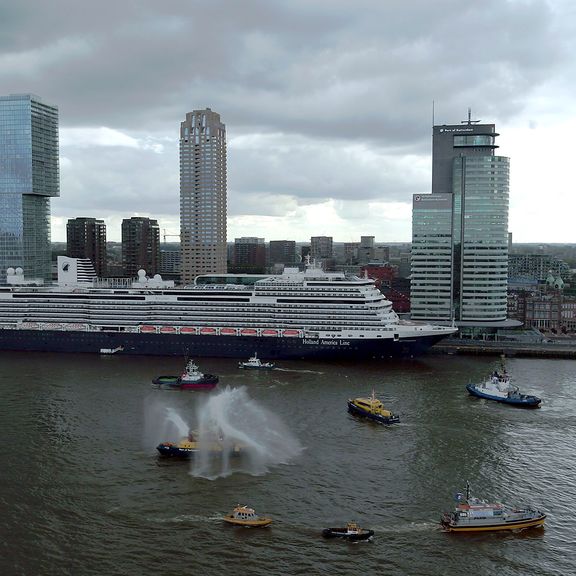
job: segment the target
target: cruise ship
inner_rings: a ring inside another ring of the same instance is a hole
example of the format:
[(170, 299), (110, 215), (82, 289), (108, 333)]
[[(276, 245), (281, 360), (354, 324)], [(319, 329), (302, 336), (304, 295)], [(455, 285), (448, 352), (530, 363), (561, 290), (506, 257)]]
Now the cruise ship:
[(25, 279), (20, 268), (7, 270), (7, 284), (0, 287), (0, 350), (133, 354), (244, 358), (257, 353), (260, 357), (272, 359), (307, 358), (374, 358), (411, 357), (421, 354), (438, 341), (454, 332), (455, 328), (400, 320), (391, 304), (375, 286), (373, 280), (309, 267), (305, 270), (285, 269), (281, 275), (251, 275), (229, 274), (197, 277), (193, 286), (177, 287), (158, 276), (149, 279), (141, 269), (137, 280), (123, 283), (96, 279), (90, 261), (59, 256), (58, 261), (58, 285), (43, 286), (32, 280)]

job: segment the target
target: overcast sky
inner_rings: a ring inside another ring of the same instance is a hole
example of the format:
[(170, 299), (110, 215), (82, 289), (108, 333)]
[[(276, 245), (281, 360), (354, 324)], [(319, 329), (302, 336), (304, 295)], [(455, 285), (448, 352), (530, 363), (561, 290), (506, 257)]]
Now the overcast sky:
[(221, 114), (228, 136), (228, 240), (244, 235), (304, 241), (315, 235), (330, 235), (337, 241), (357, 241), (361, 235), (373, 235), (380, 242), (411, 241), (411, 194), (430, 192), (432, 100), (436, 124), (461, 122), (471, 106), (474, 119), (497, 125), (499, 154), (511, 157), (510, 230), (517, 242), (575, 242), (574, 131), (576, 127), (576, 2), (565, 0), (127, 0), (88, 2), (74, 0), (0, 2), (0, 94), (33, 93), (60, 109), (61, 196), (52, 200), (53, 241), (64, 241), (66, 219), (81, 216), (104, 218), (109, 240), (119, 240), (121, 219), (135, 215), (155, 217), (167, 234), (179, 234), (178, 134), (186, 111), (208, 107)]

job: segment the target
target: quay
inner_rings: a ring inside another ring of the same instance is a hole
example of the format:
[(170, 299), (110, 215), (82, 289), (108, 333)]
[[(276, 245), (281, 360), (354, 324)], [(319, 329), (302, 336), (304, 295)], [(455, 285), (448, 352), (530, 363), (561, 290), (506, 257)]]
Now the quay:
[(544, 342), (494, 341), (446, 338), (429, 349), (428, 354), (471, 355), (486, 355), (495, 356), (504, 355), (511, 357), (560, 358), (567, 359), (576, 359), (576, 340), (556, 340)]

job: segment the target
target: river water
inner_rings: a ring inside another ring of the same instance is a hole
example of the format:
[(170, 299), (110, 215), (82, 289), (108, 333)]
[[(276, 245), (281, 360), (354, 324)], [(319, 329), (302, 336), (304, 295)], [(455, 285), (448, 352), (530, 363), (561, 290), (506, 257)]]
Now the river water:
[[(241, 371), (234, 360), (201, 359), (200, 369), (220, 375), (219, 389), (231, 388), (239, 413), (249, 403), (253, 412), (269, 415), (263, 419), (254, 418), (253, 437), (262, 438), (261, 425), (281, 426), (280, 448), (288, 441), (291, 453), (256, 469), (208, 479), (194, 475), (190, 463), (159, 461), (154, 447), (169, 433), (163, 415), (169, 412), (194, 428), (197, 409), (219, 392), (154, 390), (151, 377), (179, 372), (183, 363), (174, 358), (0, 353), (0, 575), (55, 575), (310, 574), (483, 575), (567, 575), (576, 573), (576, 419), (576, 363), (570, 360), (508, 359), (507, 370), (523, 390), (543, 397), (541, 410), (522, 410), (468, 397), (464, 384), (482, 379), (498, 365), (496, 359), (455, 356), (430, 356), (416, 360), (364, 364), (284, 362), (272, 373)], [(454, 506), (454, 493), (463, 490), (468, 479), (475, 495), (512, 504), (532, 504), (549, 514), (545, 528), (510, 534), (447, 534), (438, 529), (440, 514)], [(387, 428), (358, 420), (346, 413), (347, 398), (371, 393), (372, 387), (389, 408), (400, 414), (401, 424)], [(274, 518), (268, 529), (249, 529), (225, 526), (220, 518), (240, 502)], [(356, 544), (322, 539), (321, 529), (351, 520), (377, 532), (373, 542)]]

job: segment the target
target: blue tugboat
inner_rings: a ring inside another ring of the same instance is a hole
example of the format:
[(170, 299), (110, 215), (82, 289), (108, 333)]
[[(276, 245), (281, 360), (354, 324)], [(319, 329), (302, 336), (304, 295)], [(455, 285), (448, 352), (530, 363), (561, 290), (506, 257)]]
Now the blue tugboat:
[(508, 375), (504, 369), (501, 373), (495, 371), (490, 377), (480, 384), (469, 384), (465, 387), (471, 395), (482, 398), (518, 407), (531, 408), (540, 408), (541, 400), (538, 396), (524, 394), (520, 393), (519, 388), (511, 384)]
[(399, 417), (391, 412), (385, 409), (381, 401), (375, 398), (374, 389), (370, 398), (357, 398), (348, 400), (348, 412), (353, 415), (366, 418), (375, 422), (388, 425), (388, 424), (399, 423), (400, 421)]

